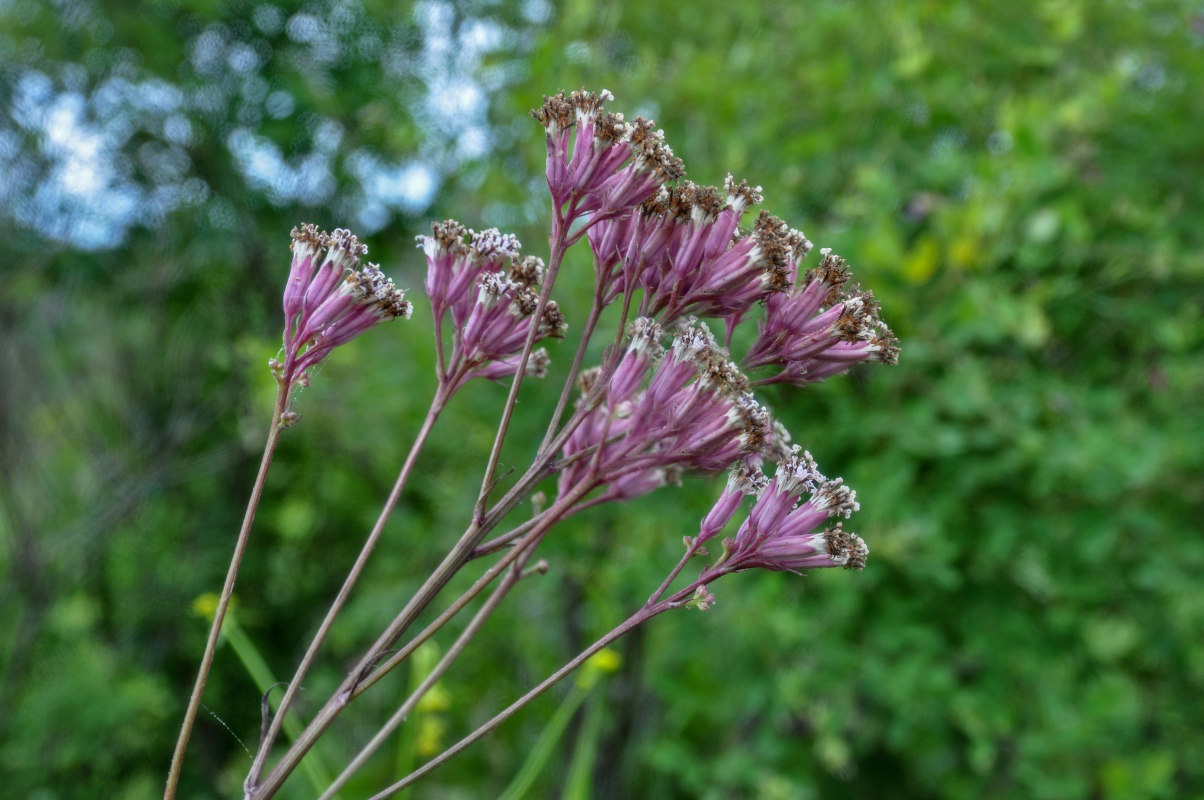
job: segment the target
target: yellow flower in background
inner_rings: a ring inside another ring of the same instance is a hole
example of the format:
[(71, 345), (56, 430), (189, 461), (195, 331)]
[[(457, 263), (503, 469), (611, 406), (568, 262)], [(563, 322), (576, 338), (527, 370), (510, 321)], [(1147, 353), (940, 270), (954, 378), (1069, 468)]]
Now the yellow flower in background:
[(423, 715), (420, 720), (415, 745), (415, 750), (418, 755), (425, 757), (434, 756), (443, 750), (442, 741), (447, 725), (442, 717), (430, 715)]
[(604, 648), (586, 661), (576, 679), (577, 686), (583, 689), (591, 689), (602, 676), (615, 672), (621, 667), (622, 659), (618, 652), (610, 648)]
[(192, 604), (192, 610), (194, 614), (201, 616), (209, 620), (213, 619), (220, 600), (219, 594), (210, 592), (202, 594), (195, 598)]
[(445, 711), (449, 709), (451, 705), (451, 695), (440, 683), (436, 683), (420, 700), (417, 706), (417, 711), (424, 713), (436, 713)]

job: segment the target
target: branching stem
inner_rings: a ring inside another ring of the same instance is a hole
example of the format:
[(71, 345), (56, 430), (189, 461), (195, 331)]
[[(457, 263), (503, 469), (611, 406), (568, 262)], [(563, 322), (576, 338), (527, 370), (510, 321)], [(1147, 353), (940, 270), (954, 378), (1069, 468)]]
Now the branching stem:
[[(523, 568), (546, 533), (567, 511), (593, 488), (594, 484), (587, 481), (578, 486), (557, 501), (522, 538), (520, 542), (454, 604), (453, 608), (462, 608), (505, 568), (508, 573), (448, 651), (410, 696), (336, 779), (320, 800), (328, 800), (375, 751), (409, 715), (420, 700), (450, 667), (523, 574)], [(378, 677), (386, 671), (383, 666), (373, 677)]]
[(365, 541), (357, 558), (302, 659), (282, 699), (270, 726), (259, 747), (243, 788), (249, 795), (258, 783), (271, 748), (282, 726), (285, 715), (311, 666), (335, 619), (346, 603), (352, 589), (362, 573), (399, 499), (416, 461), (448, 399), (441, 382), (423, 423), (412, 445), (391, 491), (374, 526)]

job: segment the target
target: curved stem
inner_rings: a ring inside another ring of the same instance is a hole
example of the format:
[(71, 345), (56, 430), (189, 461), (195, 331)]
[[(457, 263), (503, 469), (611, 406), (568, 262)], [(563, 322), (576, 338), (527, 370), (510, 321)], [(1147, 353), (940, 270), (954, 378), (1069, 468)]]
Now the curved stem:
[(302, 682), (334, 622), (335, 618), (344, 606), (354, 585), (364, 570), (368, 558), (376, 545), (410, 475), (418, 457), (448, 399), (441, 384), (435, 395), (391, 491), (357, 558), (308, 648), (287, 688), (269, 728), (259, 746), (250, 771), (244, 783), (244, 790), (250, 793), (258, 783), (271, 748), (280, 731), (287, 711), (300, 688)]
[[(537, 451), (540, 455), (554, 451), (558, 448), (549, 448), (549, 444), (556, 432), (566, 407), (586, 352), (587, 345), (606, 305), (603, 295), (605, 281), (600, 274), (596, 279), (594, 297), (589, 316), (583, 330), (583, 334), (547, 432)], [(631, 292), (627, 291), (625, 297), (613, 347), (617, 349), (622, 342), (631, 301)], [(570, 238), (567, 248), (579, 238), (579, 231), (577, 236)], [(589, 225), (581, 230), (588, 229)]]
[(264, 451), (236, 542), (194, 685), (174, 752), (164, 793), (164, 800), (172, 800), (176, 794), (184, 756), (213, 660), (217, 645), (251, 529), (282, 428), (281, 420), (288, 403), (289, 384), (281, 380), (278, 384), (276, 401)]

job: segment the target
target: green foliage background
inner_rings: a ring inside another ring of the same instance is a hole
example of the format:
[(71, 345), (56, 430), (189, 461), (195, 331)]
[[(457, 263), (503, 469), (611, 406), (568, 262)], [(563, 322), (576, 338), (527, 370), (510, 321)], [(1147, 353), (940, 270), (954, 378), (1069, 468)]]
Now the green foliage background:
[[(206, 629), (191, 602), (220, 585), (269, 418), (289, 228), (301, 219), (368, 230), (372, 255), (415, 291), (415, 320), (388, 326), (335, 354), (299, 402), (304, 422), (284, 438), (238, 588), (238, 617), (279, 676), (288, 675), (385, 496), (430, 395), (432, 358), (413, 236), (444, 216), (511, 229), (537, 254), (546, 236), (542, 131), (524, 115), (546, 93), (583, 86), (614, 91), (613, 109), (655, 117), (696, 182), (718, 183), (728, 171), (764, 186), (765, 207), (848, 258), (902, 340), (902, 362), (767, 398), (823, 468), (855, 486), (864, 509), (852, 522), (872, 548), (865, 573), (742, 574), (717, 585), (714, 610), (662, 617), (624, 642), (624, 669), (609, 681), (591, 796), (598, 798), (1178, 798), (1204, 795), (1204, 541), (1201, 537), (1204, 259), (1204, 14), (1197, 3), (1036, 0), (1021, 3), (729, 2), (399, 3), (321, 0), (279, 7), (224, 0), (0, 2), (0, 210), (7, 219), (0, 336), (0, 771), (13, 798), (141, 798), (159, 793)], [(522, 585), (447, 679), (446, 745), (637, 607), (676, 558), (718, 484), (697, 481), (570, 522), (547, 545), (550, 574)], [(313, 705), (464, 527), (505, 387), (477, 386), (449, 413), (305, 695)], [(228, 648), (220, 651), (185, 773), (182, 797), (235, 797), (258, 729), (258, 693)], [(83, 99), (82, 121), (114, 136), (96, 158), (142, 196), (137, 213), (117, 223), (86, 200), (41, 195), (71, 164), (39, 118), (65, 93)], [(413, 797), (495, 797), (518, 769), (558, 701), (543, 699), (419, 787)], [(440, 177), (429, 207), (374, 201), (382, 190), (357, 177), (355, 151), (397, 164), (417, 157)], [(291, 167), (318, 153), (329, 167), (322, 181), (304, 173), (287, 191), (255, 177), (231, 144), (241, 132), (263, 138)], [(327, 763), (345, 761), (405, 691), (399, 676), (323, 742)], [(520, 468), (555, 394), (553, 381), (528, 388), (504, 459)], [(578, 253), (558, 297), (571, 312), (585, 304), (589, 265)], [(398, 754), (381, 756), (344, 797), (364, 796), (393, 777)], [(483, 151), (452, 117), (464, 100), (489, 130)], [(560, 765), (537, 782), (535, 796), (560, 796)], [(177, 105), (164, 109), (156, 88), (175, 87)], [(310, 796), (298, 779), (283, 796)]]

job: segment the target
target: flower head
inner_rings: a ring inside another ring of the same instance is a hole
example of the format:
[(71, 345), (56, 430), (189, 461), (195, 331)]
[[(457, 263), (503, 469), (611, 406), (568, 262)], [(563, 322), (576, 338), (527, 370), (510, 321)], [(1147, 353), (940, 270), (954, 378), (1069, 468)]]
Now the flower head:
[(360, 265), (360, 256), (366, 254), (367, 248), (349, 231), (340, 228), (329, 234), (308, 223), (292, 230), (292, 262), (283, 297), (285, 317), (283, 362), (278, 362), (280, 378), (290, 386), (307, 380), (307, 371), (323, 359), (333, 348), (350, 340), (382, 320), (410, 316), (413, 306), (375, 264)]
[(463, 326), (470, 314), (479, 279), (485, 272), (498, 272), (506, 270), (520, 256), (520, 242), (513, 235), (500, 233), (496, 228), (478, 232), (470, 230), (454, 220), (432, 224), (432, 235), (416, 237), (425, 254), (428, 265), (425, 287), (431, 302), (434, 319), (439, 323), (450, 309), (453, 324), (457, 327)]
[[(779, 463), (774, 478), (757, 490), (757, 498), (734, 538), (725, 540), (725, 555), (703, 575), (706, 581), (717, 575), (759, 567), (773, 570), (796, 571), (808, 568), (839, 566), (859, 570), (863, 568), (869, 550), (859, 536), (844, 530), (840, 521), (829, 527), (822, 527), (831, 518), (846, 518), (859, 509), (855, 494), (840, 478), (828, 479), (820, 473), (810, 452), (799, 453), (797, 446), (790, 457)], [(731, 483), (728, 489), (720, 498), (712, 515), (729, 518)], [(702, 534), (713, 536), (717, 529), (709, 514), (702, 527)]]
[[(497, 379), (514, 376), (521, 362), (521, 352), (532, 324), (536, 325), (536, 340), (563, 337), (568, 325), (554, 300), (546, 302), (535, 321), (544, 273), (543, 261), (533, 256), (521, 257), (517, 238), (492, 229), (477, 233), (452, 220), (433, 225), (431, 235), (417, 237), (428, 261), (426, 284), (437, 328), (441, 331), (446, 316), (451, 315), (452, 350), (442, 376), (453, 389), (474, 377)], [(542, 348), (529, 356), (524, 374), (544, 376), (549, 360)]]
[[(682, 163), (664, 141), (664, 133), (649, 120), (638, 117), (623, 129), (623, 137), (628, 149), (628, 159), (622, 169), (613, 170), (585, 192), (585, 197), (578, 209), (579, 213), (595, 213), (600, 218), (610, 218), (637, 206), (656, 193), (664, 185), (685, 175)], [(604, 174), (605, 167), (594, 175)]]
[(727, 318), (729, 332), (756, 302), (790, 288), (798, 263), (811, 246), (804, 236), (773, 216), (762, 212), (748, 233), (741, 232), (738, 225), (744, 212), (761, 200), (760, 189), (728, 176), (723, 189), (697, 185), (687, 181), (665, 190), (623, 216), (593, 224), (588, 232), (607, 299), (638, 287), (646, 292), (641, 311), (667, 324), (690, 315)]
[[(561, 471), (559, 491), (587, 480), (605, 488), (605, 499), (630, 499), (673, 481), (681, 471), (717, 472), (748, 456), (760, 457), (774, 439), (774, 427), (768, 412), (748, 391), (748, 381), (717, 345), (706, 326), (693, 319), (676, 327), (673, 345), (666, 351), (659, 345), (660, 325), (643, 317), (632, 325), (629, 346), (613, 372), (592, 372), (582, 402), (594, 399), (596, 404), (566, 442), (563, 455), (572, 463)], [(593, 459), (580, 457), (593, 451)]]
[(730, 521), (746, 496), (759, 494), (768, 485), (768, 479), (757, 466), (751, 468), (744, 463), (738, 463), (731, 469), (725, 489), (718, 500), (701, 522), (697, 542), (700, 543), (716, 536)]
[(767, 298), (766, 314), (757, 339), (743, 361), (745, 367), (751, 369), (768, 366), (778, 367), (780, 371), (773, 376), (757, 380), (758, 384), (781, 383), (804, 385), (844, 371), (860, 361), (878, 361), (890, 365), (897, 363), (899, 350), (897, 341), (888, 327), (879, 317), (879, 308), (871, 292), (845, 288), (850, 276), (845, 260), (825, 248), (819, 265), (807, 273), (800, 289)]
[(663, 132), (656, 130), (650, 121), (639, 118), (629, 124), (622, 116), (605, 110), (602, 103), (614, 99), (609, 91), (598, 92), (576, 91), (544, 98), (543, 105), (530, 113), (545, 128), (547, 152), (545, 173), (554, 205), (559, 209), (575, 198), (579, 201), (570, 208), (573, 218), (590, 212), (612, 217), (642, 202), (665, 183), (685, 174), (681, 162), (664, 142)]

